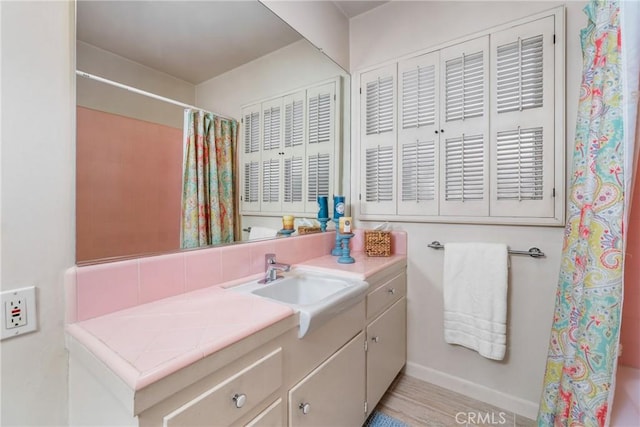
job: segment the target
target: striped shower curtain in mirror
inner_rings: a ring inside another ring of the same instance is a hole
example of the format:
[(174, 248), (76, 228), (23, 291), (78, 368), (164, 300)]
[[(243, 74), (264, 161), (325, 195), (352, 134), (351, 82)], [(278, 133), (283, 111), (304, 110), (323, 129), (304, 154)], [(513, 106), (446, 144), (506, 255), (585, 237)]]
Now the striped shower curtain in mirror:
[(537, 422), (539, 426), (608, 426), (616, 370), (622, 301), (625, 205), (630, 197), (625, 195), (625, 183), (632, 172), (628, 166), (627, 157), (633, 154), (633, 138), (624, 132), (623, 97), (627, 95), (623, 89), (622, 49), (626, 46), (621, 38), (620, 5), (617, 0), (593, 0), (584, 8), (590, 23), (581, 33), (583, 56), (583, 70), (573, 155), (573, 167), (569, 194), (567, 220), (543, 390)]
[(234, 191), (234, 157), (237, 141), (237, 121), (217, 117), (210, 113), (186, 109), (184, 115), (184, 143), (182, 209), (181, 222), (181, 248), (193, 248), (234, 241), (234, 230), (236, 213)]

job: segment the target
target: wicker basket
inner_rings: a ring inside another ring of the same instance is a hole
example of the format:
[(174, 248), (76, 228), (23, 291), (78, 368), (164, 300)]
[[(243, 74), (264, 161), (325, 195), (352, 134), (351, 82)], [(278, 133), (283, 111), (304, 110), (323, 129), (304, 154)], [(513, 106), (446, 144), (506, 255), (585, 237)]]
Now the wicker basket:
[(368, 256), (375, 257), (385, 257), (391, 255), (391, 231), (382, 231), (368, 230), (364, 232), (364, 244), (365, 252)]

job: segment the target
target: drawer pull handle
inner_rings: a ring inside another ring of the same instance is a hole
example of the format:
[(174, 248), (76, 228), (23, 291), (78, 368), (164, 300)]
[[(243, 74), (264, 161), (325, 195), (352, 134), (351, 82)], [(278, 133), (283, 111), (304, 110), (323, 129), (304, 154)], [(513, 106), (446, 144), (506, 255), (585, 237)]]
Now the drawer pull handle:
[(394, 295), (396, 291), (395, 288), (389, 288), (391, 289), (387, 289), (388, 294), (393, 295)]
[(299, 408), (302, 412), (305, 415), (309, 413), (310, 411), (310, 407), (311, 407), (310, 403), (300, 403)]
[(371, 338), (372, 341), (377, 343), (378, 341), (379, 343), (379, 338), (380, 340), (379, 336), (375, 336)]
[(232, 399), (234, 403), (236, 408), (241, 408), (245, 405), (246, 401), (247, 398), (245, 394), (235, 394)]

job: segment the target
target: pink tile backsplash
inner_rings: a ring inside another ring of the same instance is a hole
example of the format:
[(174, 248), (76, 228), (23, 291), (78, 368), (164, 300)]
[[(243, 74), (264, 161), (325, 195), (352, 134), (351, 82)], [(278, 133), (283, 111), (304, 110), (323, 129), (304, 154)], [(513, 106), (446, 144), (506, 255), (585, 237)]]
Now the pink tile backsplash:
[(221, 248), (212, 248), (185, 253), (185, 288), (186, 292), (211, 286), (222, 282), (221, 253)]
[(222, 248), (221, 256), (222, 274), (222, 280), (223, 282), (236, 279), (247, 276), (251, 274), (251, 251), (250, 244), (246, 244), (242, 245), (238, 245)]
[[(75, 267), (69, 270), (65, 277), (67, 301), (67, 323), (90, 319), (138, 305), (244, 278), (264, 272), (264, 253), (275, 253), (278, 261), (293, 264), (328, 255), (335, 245), (335, 233), (329, 232), (236, 245), (121, 261), (90, 266)], [(392, 235), (392, 250), (398, 254), (406, 254), (406, 233), (394, 231)], [(357, 229), (351, 243), (352, 252), (363, 251), (363, 230)]]
[(139, 260), (139, 299), (140, 303), (145, 303), (154, 301), (180, 294), (185, 292), (185, 257), (183, 253), (144, 258)]
[(273, 240), (267, 240), (254, 243), (250, 245), (251, 261), (250, 270), (250, 274), (264, 273), (265, 269), (265, 254), (270, 253), (274, 253), (275, 247)]
[(138, 294), (138, 260), (129, 260), (118, 262), (82, 267), (77, 268), (76, 287), (77, 320), (84, 320), (127, 308), (135, 306), (139, 303)]

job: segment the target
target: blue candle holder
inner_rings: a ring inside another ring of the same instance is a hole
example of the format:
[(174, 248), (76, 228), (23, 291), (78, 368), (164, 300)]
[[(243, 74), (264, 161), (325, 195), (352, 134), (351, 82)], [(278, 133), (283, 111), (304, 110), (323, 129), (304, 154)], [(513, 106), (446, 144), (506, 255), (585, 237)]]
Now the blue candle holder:
[(318, 220), (320, 223), (321, 231), (324, 232), (325, 232), (327, 227), (327, 223), (329, 220), (328, 216), (327, 218), (318, 218)]
[(335, 223), (335, 234), (336, 232), (335, 246), (332, 251), (331, 254), (334, 256), (338, 256), (342, 255), (342, 250), (340, 242), (339, 223), (339, 219), (335, 218), (331, 220)]
[(318, 204), (318, 219), (323, 218), (327, 218), (329, 217), (328, 204), (328, 196), (318, 196), (317, 200)]
[(336, 262), (343, 264), (348, 264), (355, 263), (355, 259), (350, 256), (350, 251), (349, 244), (350, 240), (354, 235), (353, 233), (343, 234), (336, 232), (340, 241), (341, 248), (341, 252), (340, 256)]
[(293, 234), (295, 230), (291, 229), (282, 229), (278, 231), (278, 234), (282, 235), (286, 237), (287, 237), (291, 236), (292, 232)]

